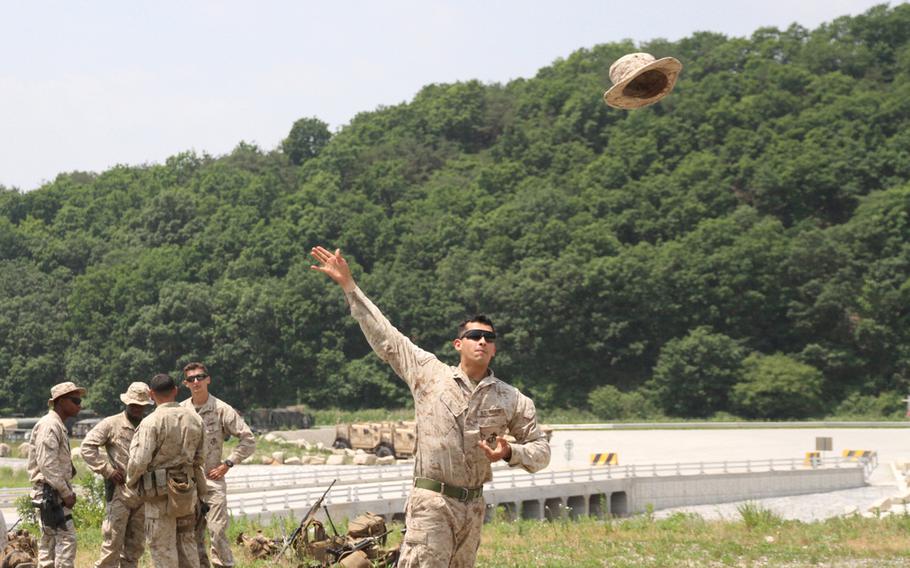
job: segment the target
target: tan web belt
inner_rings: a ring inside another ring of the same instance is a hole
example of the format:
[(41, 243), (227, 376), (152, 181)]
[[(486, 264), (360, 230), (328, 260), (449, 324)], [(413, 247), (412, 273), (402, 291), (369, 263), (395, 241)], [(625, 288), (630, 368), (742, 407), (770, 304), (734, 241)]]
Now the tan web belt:
[(462, 502), (469, 502), (482, 496), (483, 490), (482, 486), (477, 488), (469, 489), (447, 484), (428, 478), (416, 477), (414, 480), (414, 487), (428, 490), (439, 493)]

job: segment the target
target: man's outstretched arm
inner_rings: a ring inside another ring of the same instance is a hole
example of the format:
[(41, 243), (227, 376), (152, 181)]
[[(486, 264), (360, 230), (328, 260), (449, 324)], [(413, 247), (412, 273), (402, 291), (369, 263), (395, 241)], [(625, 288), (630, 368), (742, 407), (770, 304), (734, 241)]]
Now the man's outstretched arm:
[(358, 322), (367, 340), (372, 348), (382, 360), (388, 363), (413, 391), (418, 385), (421, 376), (430, 376), (425, 372), (437, 365), (443, 365), (434, 355), (419, 348), (397, 330), (381, 312), (357, 286), (352, 275), (348, 264), (337, 248), (334, 253), (318, 245), (311, 250), (311, 255), (320, 263), (310, 267), (325, 274), (341, 287), (351, 308), (351, 314)]

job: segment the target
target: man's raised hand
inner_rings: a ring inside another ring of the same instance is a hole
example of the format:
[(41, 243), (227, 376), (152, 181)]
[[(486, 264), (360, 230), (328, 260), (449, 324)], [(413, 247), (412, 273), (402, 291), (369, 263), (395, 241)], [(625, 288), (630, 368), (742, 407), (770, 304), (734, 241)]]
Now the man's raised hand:
[(311, 265), (311, 269), (319, 271), (327, 275), (341, 287), (346, 292), (353, 291), (356, 285), (352, 276), (349, 266), (337, 248), (333, 253), (321, 246), (316, 246), (311, 249), (311, 255), (321, 264), (317, 265)]

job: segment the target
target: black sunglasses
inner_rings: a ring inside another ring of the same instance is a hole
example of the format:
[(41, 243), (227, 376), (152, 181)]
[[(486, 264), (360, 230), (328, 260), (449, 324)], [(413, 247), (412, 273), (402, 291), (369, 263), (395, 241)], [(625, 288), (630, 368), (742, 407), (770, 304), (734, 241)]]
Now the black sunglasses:
[(461, 337), (463, 339), (468, 339), (474, 341), (478, 341), (482, 338), (489, 343), (495, 343), (497, 337), (495, 332), (478, 329), (473, 329), (465, 332)]
[(78, 397), (65, 397), (69, 400), (71, 401), (76, 405), (80, 407), (82, 403), (82, 399)]
[(208, 378), (208, 374), (196, 374), (198, 375), (188, 376), (185, 378), (185, 382), (189, 383), (198, 382)]

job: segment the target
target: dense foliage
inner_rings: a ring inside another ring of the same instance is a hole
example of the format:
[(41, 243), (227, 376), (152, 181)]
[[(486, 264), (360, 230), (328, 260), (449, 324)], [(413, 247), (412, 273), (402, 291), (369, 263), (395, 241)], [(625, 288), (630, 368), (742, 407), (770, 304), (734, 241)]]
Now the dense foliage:
[[(359, 115), (333, 135), (318, 118), (301, 119), (280, 148), (268, 152), (243, 142), (223, 158), (183, 152), (158, 165), (116, 167), (100, 174), (68, 173), (31, 192), (0, 188), (0, 409), (33, 413), (44, 408), (49, 386), (65, 378), (90, 386), (90, 404), (110, 411), (129, 382), (203, 359), (214, 375), (213, 392), (241, 407), (298, 403), (351, 407), (407, 404), (406, 387), (372, 354), (333, 283), (309, 269), (308, 249), (316, 244), (342, 248), (352, 261), (360, 284), (397, 326), (422, 346), (452, 360), (454, 325), (467, 313), (486, 312), (502, 333), (495, 372), (534, 396), (539, 407), (584, 406), (595, 389), (609, 384), (671, 414), (699, 416), (723, 411), (759, 416), (825, 415), (847, 400), (846, 409), (884, 408), (910, 385), (910, 5), (903, 4), (836, 20), (819, 28), (759, 29), (748, 39), (701, 32), (677, 42), (609, 43), (578, 51), (527, 78), (489, 86), (476, 81), (425, 86), (410, 102)], [(636, 50), (679, 57), (685, 67), (675, 92), (659, 104), (629, 113), (608, 108), (600, 100), (612, 61)], [(774, 407), (774, 397), (792, 395), (810, 375), (813, 408)], [(592, 398), (600, 408), (629, 408), (604, 401), (606, 390)]]

